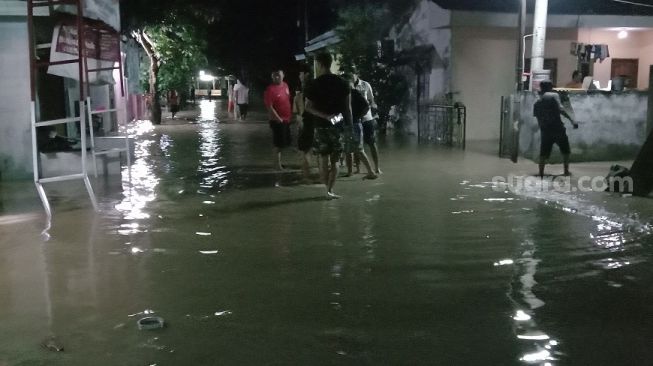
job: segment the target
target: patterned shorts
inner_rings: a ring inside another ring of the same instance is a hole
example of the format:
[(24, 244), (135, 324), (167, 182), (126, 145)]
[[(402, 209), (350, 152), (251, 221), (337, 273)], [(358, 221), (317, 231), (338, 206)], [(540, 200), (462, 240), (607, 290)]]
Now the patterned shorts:
[(317, 154), (323, 155), (327, 155), (340, 154), (343, 150), (343, 138), (342, 133), (339, 128), (333, 127), (329, 127), (325, 128), (316, 128), (315, 132), (314, 145), (314, 149)]
[(344, 133), (345, 145), (345, 153), (354, 153), (359, 152), (363, 150), (363, 131), (361, 123), (353, 123), (352, 133)]

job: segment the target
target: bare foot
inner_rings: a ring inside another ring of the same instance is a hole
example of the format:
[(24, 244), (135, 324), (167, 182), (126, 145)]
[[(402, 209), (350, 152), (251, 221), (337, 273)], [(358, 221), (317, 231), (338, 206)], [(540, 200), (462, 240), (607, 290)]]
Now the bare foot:
[(329, 200), (339, 199), (342, 197), (332, 192), (327, 192), (327, 194), (326, 198)]

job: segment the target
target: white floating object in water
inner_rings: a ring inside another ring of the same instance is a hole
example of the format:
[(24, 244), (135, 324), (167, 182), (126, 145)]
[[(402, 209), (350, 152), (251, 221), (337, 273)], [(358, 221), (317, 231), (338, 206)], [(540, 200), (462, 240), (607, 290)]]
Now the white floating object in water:
[(514, 264), (514, 260), (510, 259), (505, 259), (494, 263), (494, 266), (501, 266), (512, 265)]
[(211, 250), (209, 251), (200, 251), (201, 254), (209, 255), (213, 255), (218, 254), (218, 250)]
[(203, 236), (210, 236), (213, 234), (209, 232), (196, 232), (196, 235)]
[(163, 328), (165, 324), (164, 319), (160, 317), (147, 317), (139, 319), (137, 323), (139, 330), (150, 330)]

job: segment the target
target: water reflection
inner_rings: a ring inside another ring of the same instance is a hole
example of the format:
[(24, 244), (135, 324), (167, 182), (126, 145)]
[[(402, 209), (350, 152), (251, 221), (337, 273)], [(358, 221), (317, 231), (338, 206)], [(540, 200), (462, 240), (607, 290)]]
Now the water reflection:
[(199, 150), (201, 158), (198, 170), (202, 178), (199, 186), (204, 189), (211, 189), (215, 188), (222, 189), (228, 184), (228, 177), (229, 173), (226, 166), (220, 165), (221, 156), (222, 142), (220, 137), (219, 130), (215, 124), (203, 122), (201, 123), (199, 132), (200, 138), (200, 143)]
[[(157, 198), (155, 189), (159, 183), (160, 180), (153, 170), (153, 163), (150, 159), (152, 149), (156, 148), (155, 140), (145, 138), (146, 134), (151, 133), (154, 129), (153, 125), (148, 121), (139, 121), (127, 131), (134, 136), (134, 160), (131, 167), (131, 181), (129, 180), (128, 167), (125, 167), (122, 173), (123, 200), (114, 207), (124, 214), (125, 219), (130, 220), (138, 220), (151, 218), (145, 210), (148, 203), (153, 201)], [(160, 145), (164, 155), (169, 155), (169, 150), (173, 144), (170, 143)], [(126, 234), (137, 232), (137, 228), (131, 227), (130, 229), (121, 233)]]
[(217, 121), (216, 112), (216, 105), (215, 101), (203, 100), (199, 103), (200, 111), (199, 121)]

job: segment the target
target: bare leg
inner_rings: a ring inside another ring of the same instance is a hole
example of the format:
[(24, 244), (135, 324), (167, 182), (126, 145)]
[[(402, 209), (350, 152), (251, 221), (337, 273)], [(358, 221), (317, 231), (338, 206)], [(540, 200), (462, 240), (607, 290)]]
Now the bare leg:
[(330, 164), (330, 170), (328, 171), (327, 194), (330, 198), (341, 198), (333, 193), (333, 188), (335, 184), (338, 172), (338, 155), (339, 154), (335, 153), (330, 156), (325, 156), (323, 157), (325, 161), (325, 165)]
[(358, 154), (354, 154), (354, 161), (355, 169), (355, 173), (358, 174), (360, 173), (360, 158)]
[(304, 177), (304, 179), (308, 181), (310, 178), (310, 166), (309, 157), (310, 149), (309, 152), (302, 152), (302, 169)]
[(365, 167), (368, 174), (364, 177), (367, 179), (376, 179), (377, 175), (373, 172), (368, 158), (364, 151), (365, 150), (362, 150), (356, 153), (356, 154)]
[(571, 174), (569, 170), (570, 155), (568, 154), (564, 154), (563, 157), (564, 175), (566, 176), (570, 176)]
[(273, 150), (273, 166), (274, 168), (279, 170), (283, 170), (283, 168), (281, 164), (281, 149), (277, 147), (274, 147)]
[(374, 164), (375, 169), (375, 173), (380, 174), (381, 174), (381, 171), (379, 166), (378, 149), (376, 143), (369, 144), (371, 156)]
[(345, 156), (347, 171), (347, 175), (345, 176), (350, 177), (352, 174), (353, 162), (353, 158), (354, 154), (350, 153), (346, 153)]
[(540, 156), (539, 167), (539, 176), (542, 177), (544, 176), (544, 169), (547, 161), (548, 160)]

